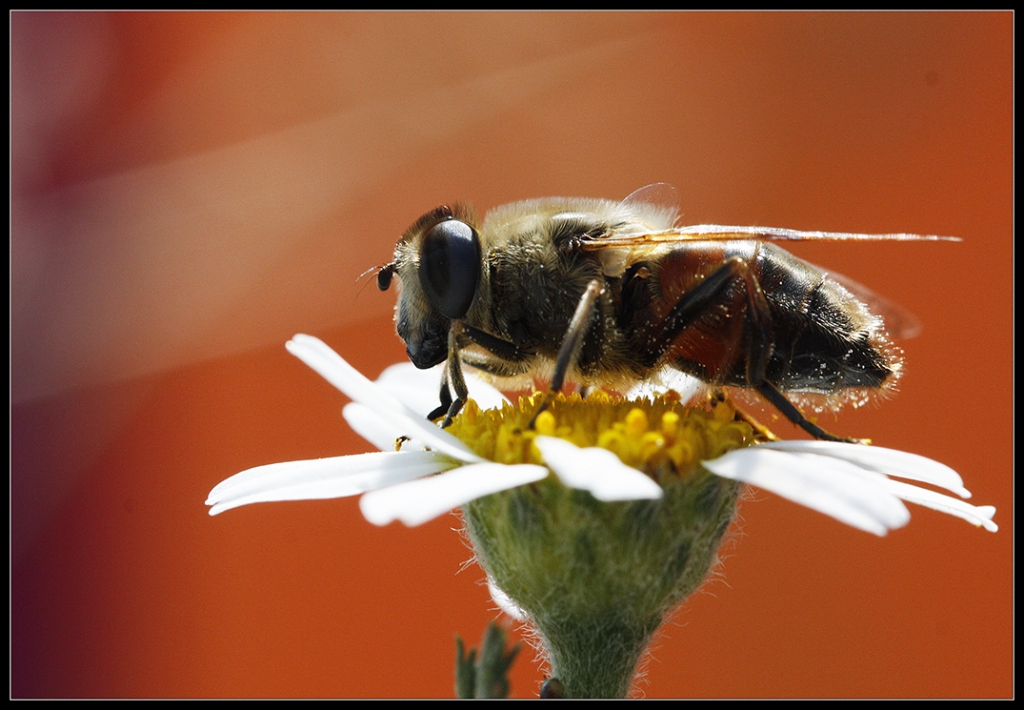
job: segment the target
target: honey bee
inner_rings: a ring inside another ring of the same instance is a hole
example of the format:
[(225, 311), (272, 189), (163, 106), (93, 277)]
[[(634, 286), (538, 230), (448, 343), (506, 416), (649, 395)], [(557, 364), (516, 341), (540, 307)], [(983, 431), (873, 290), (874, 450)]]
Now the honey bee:
[(501, 385), (522, 387), (536, 377), (549, 380), (548, 396), (560, 390), (567, 379), (581, 385), (623, 390), (674, 369), (714, 386), (753, 389), (791, 421), (818, 439), (844, 441), (809, 421), (784, 393), (824, 395), (829, 403), (858, 402), (892, 387), (900, 375), (902, 357), (880, 317), (867, 306), (885, 303), (856, 284), (793, 256), (773, 242), (791, 240), (946, 240), (955, 238), (901, 234), (872, 235), (713, 225), (676, 227), (675, 189), (661, 182), (638, 190), (622, 201), (578, 198), (540, 198), (496, 207), (480, 223), (466, 204), (443, 205), (422, 216), (399, 238), (392, 261), (378, 270), (378, 288), (387, 290), (396, 274), (401, 282), (395, 321), (411, 362), (424, 370), (447, 361), (438, 407), (429, 417), (449, 424), (468, 396), (461, 365), (487, 372)]

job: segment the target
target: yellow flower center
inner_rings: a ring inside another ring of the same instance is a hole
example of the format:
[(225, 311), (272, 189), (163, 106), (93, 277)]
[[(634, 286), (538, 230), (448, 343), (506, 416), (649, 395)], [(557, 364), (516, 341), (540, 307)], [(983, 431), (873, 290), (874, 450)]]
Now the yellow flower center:
[(737, 420), (735, 408), (728, 402), (717, 402), (710, 411), (683, 406), (676, 397), (660, 396), (653, 399), (625, 400), (597, 390), (583, 399), (577, 394), (556, 396), (537, 418), (534, 429), (528, 427), (541, 401), (540, 393), (520, 398), (517, 403), (507, 403), (500, 409), (482, 410), (470, 399), (448, 430), (482, 457), (502, 464), (543, 463), (543, 458), (532, 442), (537, 435), (556, 436), (582, 447), (600, 447), (613, 451), (625, 464), (643, 471), (658, 480), (666, 475), (687, 476), (701, 460), (715, 459), (730, 450), (754, 443), (754, 431), (746, 422)]

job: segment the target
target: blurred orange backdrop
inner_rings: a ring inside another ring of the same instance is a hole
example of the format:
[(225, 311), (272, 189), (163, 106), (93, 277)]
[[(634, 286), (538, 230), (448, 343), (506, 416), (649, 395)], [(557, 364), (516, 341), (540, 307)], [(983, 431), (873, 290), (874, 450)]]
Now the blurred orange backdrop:
[[(481, 210), (509, 201), (548, 194), (621, 198), (644, 184), (665, 180), (678, 186), (687, 223), (761, 224), (806, 229), (958, 235), (963, 244), (799, 244), (794, 253), (847, 274), (917, 314), (925, 331), (905, 345), (906, 373), (898, 397), (824, 421), (829, 428), (939, 460), (961, 472), (977, 503), (998, 506), (996, 535), (918, 507), (909, 526), (881, 540), (762, 492), (742, 503), (720, 573), (677, 614), (658, 643), (640, 691), (649, 697), (1009, 697), (1012, 693), (1012, 15), (1008, 13), (16, 13), (12, 14), (12, 254), (11, 692), (14, 697), (451, 697), (455, 632), (475, 644), (496, 611), (451, 515), (415, 529), (370, 526), (353, 500), (265, 504), (210, 518), (202, 501), (213, 484), (250, 465), (370, 450), (339, 418), (343, 397), (283, 349), (294, 332), (317, 334), (371, 377), (405, 356), (391, 322), (394, 294), (360, 289), (359, 274), (388, 261), (397, 236), (419, 215), (445, 200), (470, 200)], [(528, 650), (513, 671), (513, 695), (535, 698), (543, 673)]]

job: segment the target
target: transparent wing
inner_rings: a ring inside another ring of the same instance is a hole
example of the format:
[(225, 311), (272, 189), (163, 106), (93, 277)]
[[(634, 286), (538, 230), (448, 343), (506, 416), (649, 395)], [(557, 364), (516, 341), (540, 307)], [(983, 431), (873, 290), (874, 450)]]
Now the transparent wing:
[[(718, 225), (695, 225), (642, 234), (621, 234), (609, 233), (579, 245), (584, 251), (622, 250), (620, 261), (627, 262), (629, 249), (655, 246), (661, 244), (683, 244), (696, 242), (749, 240), (782, 241), (963, 241), (957, 237), (900, 233), (884, 234), (869, 234), (838, 232), (804, 231), (769, 227), (745, 227)], [(911, 338), (919, 334), (921, 328), (919, 320), (907, 310), (870, 290), (852, 279), (828, 269), (816, 267), (848, 290), (874, 313), (882, 317), (890, 334), (901, 339)], [(627, 198), (644, 192), (657, 186), (648, 186)]]
[(669, 228), (674, 225), (679, 213), (679, 197), (677, 189), (668, 183), (655, 183), (636, 190), (623, 200), (622, 205), (627, 208), (642, 222), (657, 227)]
[(921, 331), (921, 325), (919, 319), (902, 306), (879, 295), (867, 287), (852, 279), (836, 272), (818, 266), (817, 268), (826, 273), (828, 278), (837, 282), (849, 291), (859, 300), (867, 306), (869, 311), (881, 317), (887, 330), (891, 335), (901, 339), (908, 339), (917, 336)]
[[(628, 261), (628, 249), (666, 244), (681, 244), (705, 241), (760, 240), (777, 242), (796, 241), (962, 241), (959, 237), (902, 233), (872, 234), (841, 232), (805, 231), (772, 227), (703, 224), (699, 225), (672, 227), (649, 233), (618, 234), (609, 232), (579, 245), (584, 251), (623, 250), (621, 261)], [(905, 309), (850, 278), (829, 269), (816, 267), (847, 289), (873, 312), (881, 316), (891, 334), (904, 339), (916, 336), (921, 330), (919, 319)], [(623, 204), (639, 216), (654, 217), (649, 223), (673, 224), (679, 210), (679, 197), (676, 188), (667, 183), (655, 183), (638, 189), (623, 200)]]
[(801, 231), (774, 227), (710, 225), (691, 225), (643, 234), (622, 235), (610, 234), (581, 245), (584, 250), (593, 251), (601, 249), (651, 245), (663, 243), (682, 243), (698, 241), (723, 241), (746, 240), (785, 241), (962, 241), (957, 237), (900, 233), (882, 234), (868, 234), (841, 232)]

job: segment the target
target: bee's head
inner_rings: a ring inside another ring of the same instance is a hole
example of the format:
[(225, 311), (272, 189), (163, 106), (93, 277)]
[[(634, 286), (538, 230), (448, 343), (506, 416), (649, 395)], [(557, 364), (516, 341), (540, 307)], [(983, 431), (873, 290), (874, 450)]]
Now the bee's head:
[(453, 207), (442, 206), (423, 216), (401, 237), (396, 248), (394, 261), (378, 271), (378, 287), (383, 291), (389, 289), (393, 276), (397, 273), (402, 285), (396, 307), (396, 323), (398, 332), (406, 344), (407, 353), (412, 363), (423, 370), (445, 361), (448, 355), (448, 334), (452, 321), (462, 319), (472, 306), (480, 279), (482, 266), (480, 241), (470, 210), (457, 204)]

